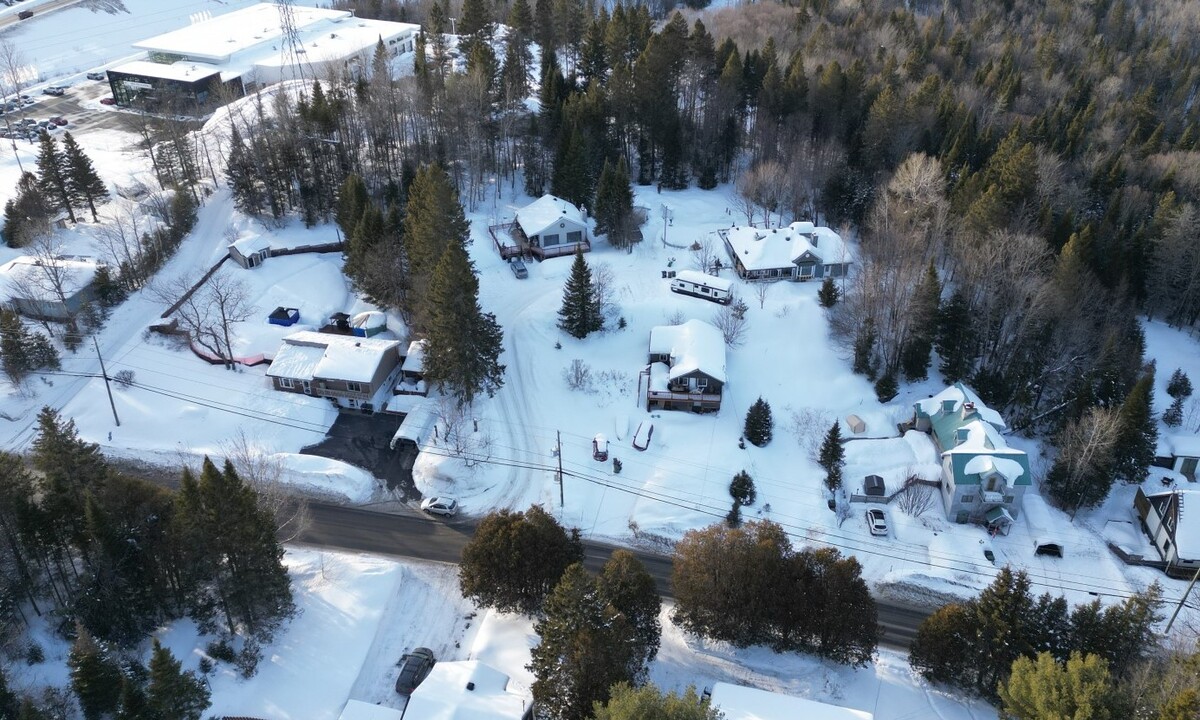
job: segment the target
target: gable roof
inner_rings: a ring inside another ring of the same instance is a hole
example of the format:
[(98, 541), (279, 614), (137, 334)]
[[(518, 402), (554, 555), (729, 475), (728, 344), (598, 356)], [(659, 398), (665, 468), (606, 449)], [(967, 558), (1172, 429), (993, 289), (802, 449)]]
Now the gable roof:
[(427, 340), (421, 339), (410, 342), (405, 359), (402, 365), (402, 372), (409, 373), (424, 373), (424, 360)]
[[(4, 299), (17, 298), (43, 301), (57, 301), (58, 297), (47, 274), (48, 267), (58, 268), (49, 272), (61, 273), (63, 294), (69, 299), (93, 283), (99, 263), (91, 257), (62, 255), (46, 260), (30, 256), (20, 256), (0, 266), (0, 294)], [(27, 297), (28, 291), (41, 292), (39, 297)]]
[(348, 700), (338, 720), (401, 720), (404, 714), (402, 711), (357, 700)]
[(1009, 447), (999, 431), (1007, 426), (998, 412), (986, 406), (970, 388), (959, 381), (934, 396), (914, 403), (915, 415), (929, 419), (932, 432), (944, 458), (950, 458), (956, 482), (974, 483), (979, 475), (993, 472), (1000, 473), (1011, 485), (1031, 485), (1031, 473), (1027, 455), (1024, 451)]
[(302, 331), (285, 337), (267, 372), (266, 376), (306, 380), (319, 378), (366, 383), (373, 379), (377, 370), (389, 355), (397, 352), (399, 341)]
[(1200, 436), (1183, 433), (1160, 435), (1159, 447), (1173, 457), (1200, 457)]
[(1006, 425), (1001, 415), (996, 411), (987, 406), (970, 388), (960, 381), (958, 381), (932, 397), (917, 401), (914, 405), (919, 412), (932, 418), (936, 413), (944, 411), (946, 401), (951, 401), (955, 404), (950, 412), (959, 413), (964, 403), (972, 403), (981, 418), (1001, 430), (1005, 429)]
[[(428, 676), (412, 693), (405, 711), (407, 717), (422, 720), (520, 720), (533, 699), (508, 689), (509, 677), (498, 670), (481, 662), (473, 661), (437, 662)], [(468, 690), (468, 683), (474, 684)]]
[(849, 262), (850, 258), (846, 246), (838, 234), (829, 228), (816, 226), (810, 222), (795, 222), (785, 228), (760, 229), (746, 226), (737, 226), (723, 231), (729, 248), (747, 271), (787, 268), (795, 264), (807, 253), (826, 264)]
[(1185, 490), (1178, 489), (1160, 493), (1148, 494), (1147, 498), (1162, 516), (1173, 501), (1177, 508), (1177, 516), (1173, 534), (1177, 557), (1182, 560), (1200, 560), (1200, 490)]
[(235, 249), (242, 255), (247, 257), (270, 248), (270, 238), (264, 235), (256, 235), (258, 234), (240, 238), (228, 244), (230, 249)]
[(527, 237), (538, 235), (559, 221), (564, 220), (581, 227), (587, 227), (580, 208), (567, 201), (552, 195), (548, 194), (517, 211), (516, 220)]
[(698, 370), (721, 383), (726, 381), (725, 344), (721, 332), (711, 324), (697, 319), (692, 319), (680, 325), (653, 327), (650, 332), (649, 354), (668, 355), (671, 359), (669, 377), (673, 379)]
[(711, 706), (720, 710), (726, 720), (873, 720), (871, 713), (764, 690), (725, 683), (715, 683), (712, 688)]

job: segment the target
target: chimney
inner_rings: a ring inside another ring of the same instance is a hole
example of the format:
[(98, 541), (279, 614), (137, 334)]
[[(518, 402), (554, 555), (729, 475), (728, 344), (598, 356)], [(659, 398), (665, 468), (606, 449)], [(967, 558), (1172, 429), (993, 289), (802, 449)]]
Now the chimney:
[(470, 681), (466, 684), (466, 690), (469, 691), (474, 691), (475, 687), (475, 686), (474, 682)]
[(963, 407), (963, 417), (964, 419), (972, 416), (976, 411), (976, 405), (972, 402), (964, 402)]

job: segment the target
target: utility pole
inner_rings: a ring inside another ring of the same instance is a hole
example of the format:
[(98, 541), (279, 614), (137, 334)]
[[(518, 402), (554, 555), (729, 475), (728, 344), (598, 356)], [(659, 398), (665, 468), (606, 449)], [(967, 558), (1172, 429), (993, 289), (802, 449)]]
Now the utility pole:
[(119, 427), (120, 423), (115, 406), (108, 375), (107, 375), (103, 359), (99, 350), (96, 339), (93, 335), (93, 342), (101, 367), (103, 379), (104, 379), (107, 393), (116, 426)]
[(557, 473), (557, 477), (560, 490), (560, 508), (565, 508), (565, 504), (563, 482), (562, 457), (561, 444), (561, 435), (560, 431), (556, 431), (556, 451), (558, 463)]
[(1176, 619), (1193, 587), (1200, 578), (1200, 568), (1198, 568), (1182, 596), (1166, 627), (1164, 631), (1164, 636), (1169, 636), (1171, 628)]

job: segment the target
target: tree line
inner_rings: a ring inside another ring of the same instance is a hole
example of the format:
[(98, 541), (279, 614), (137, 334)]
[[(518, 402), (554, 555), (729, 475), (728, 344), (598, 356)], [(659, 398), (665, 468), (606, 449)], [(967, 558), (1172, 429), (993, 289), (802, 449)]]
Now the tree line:
[[(216, 636), (208, 655), (237, 663), (241, 671), (252, 675), (263, 645), (293, 612), (292, 596), (273, 517), (228, 461), (221, 469), (206, 458), (198, 474), (184, 470), (178, 492), (126, 476), (108, 465), (96, 445), (80, 439), (73, 422), (47, 407), (40, 412), (28, 469), (21, 458), (6, 454), (0, 466), (0, 632), (10, 638), (36, 616), (50, 617), (59, 634), (75, 640), (72, 663), (76, 691), (89, 719), (125, 707), (123, 684), (97, 680), (114, 673), (133, 682), (127, 693), (158, 697), (165, 691), (154, 687), (155, 664), (179, 669), (156, 649), (148, 681), (138, 668), (136, 648), (161, 624), (187, 616), (195, 622), (201, 633)], [(84, 695), (93, 691), (103, 695), (90, 713)], [(124, 717), (160, 717), (133, 713), (132, 705)], [(199, 717), (202, 707), (194, 713), (161, 717)]]

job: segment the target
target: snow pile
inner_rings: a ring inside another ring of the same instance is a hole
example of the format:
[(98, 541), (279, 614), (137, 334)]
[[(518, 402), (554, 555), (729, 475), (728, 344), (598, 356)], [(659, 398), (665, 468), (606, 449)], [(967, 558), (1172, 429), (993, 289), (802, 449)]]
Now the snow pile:
[(370, 500), (379, 483), (366, 471), (335, 459), (294, 453), (277, 453), (272, 457), (279, 462), (282, 469), (282, 481), (302, 492), (309, 492), (328, 497), (334, 497), (353, 503), (364, 503)]

